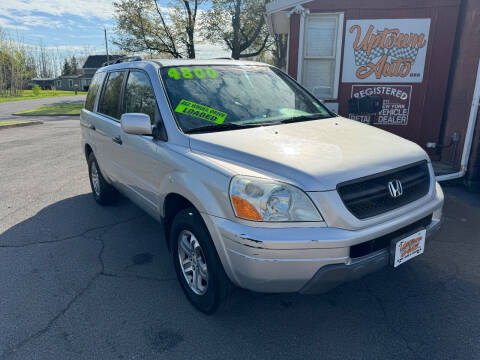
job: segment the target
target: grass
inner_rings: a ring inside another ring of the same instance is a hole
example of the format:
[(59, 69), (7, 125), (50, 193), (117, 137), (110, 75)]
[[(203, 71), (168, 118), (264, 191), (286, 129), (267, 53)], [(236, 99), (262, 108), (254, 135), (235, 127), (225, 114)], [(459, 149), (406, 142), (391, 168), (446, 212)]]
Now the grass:
[(26, 123), (29, 121), (0, 121), (0, 126), (12, 125), (17, 124)]
[[(74, 91), (49, 90), (41, 90), (37, 96), (33, 94), (32, 90), (24, 90), (22, 96), (0, 96), (0, 103), (6, 102), (35, 99), (52, 97), (69, 96), (74, 95)], [(78, 95), (84, 95), (88, 93), (83, 91), (78, 91)]]
[(42, 106), (34, 109), (26, 110), (15, 113), (15, 115), (43, 116), (60, 115), (79, 115), (84, 105), (83, 102), (79, 104), (68, 104), (54, 105)]

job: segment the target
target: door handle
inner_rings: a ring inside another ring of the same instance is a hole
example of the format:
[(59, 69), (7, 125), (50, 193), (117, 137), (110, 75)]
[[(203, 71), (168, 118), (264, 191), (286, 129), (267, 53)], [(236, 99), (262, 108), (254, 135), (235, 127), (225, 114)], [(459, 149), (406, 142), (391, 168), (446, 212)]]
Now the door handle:
[(114, 137), (113, 136), (112, 141), (120, 145), (122, 144), (122, 140), (120, 136), (116, 136), (118, 137)]
[(80, 125), (87, 128), (92, 130), (95, 131), (96, 129), (94, 125), (92, 124), (88, 124), (84, 122), (80, 122)]

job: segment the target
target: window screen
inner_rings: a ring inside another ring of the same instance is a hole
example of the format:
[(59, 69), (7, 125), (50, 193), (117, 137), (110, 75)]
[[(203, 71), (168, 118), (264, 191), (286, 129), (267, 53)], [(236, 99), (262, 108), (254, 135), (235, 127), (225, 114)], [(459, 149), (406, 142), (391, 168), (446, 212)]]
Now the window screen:
[(110, 72), (107, 81), (100, 100), (98, 108), (98, 112), (106, 115), (116, 119), (120, 119), (120, 111), (119, 107), (120, 97), (124, 76), (124, 72)]
[(339, 21), (337, 15), (311, 15), (306, 18), (305, 25), (304, 50), (304, 56), (302, 72), (302, 84), (316, 96), (322, 99), (329, 99), (335, 97), (334, 90), (336, 67), (336, 53)]
[(310, 17), (307, 22), (306, 35), (306, 56), (318, 57), (333, 56), (335, 55), (336, 26), (337, 26), (336, 18), (330, 17)]
[(95, 100), (99, 89), (103, 81), (105, 73), (96, 73), (93, 78), (88, 92), (85, 104), (85, 109), (93, 112)]

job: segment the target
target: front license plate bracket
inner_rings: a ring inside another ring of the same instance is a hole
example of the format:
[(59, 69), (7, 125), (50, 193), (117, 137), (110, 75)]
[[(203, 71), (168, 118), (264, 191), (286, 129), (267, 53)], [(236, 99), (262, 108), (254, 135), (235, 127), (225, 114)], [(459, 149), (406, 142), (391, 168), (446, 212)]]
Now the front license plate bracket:
[(402, 264), (423, 253), (425, 247), (426, 229), (421, 229), (414, 232), (409, 235), (394, 239), (391, 243), (390, 250), (390, 263), (394, 268)]

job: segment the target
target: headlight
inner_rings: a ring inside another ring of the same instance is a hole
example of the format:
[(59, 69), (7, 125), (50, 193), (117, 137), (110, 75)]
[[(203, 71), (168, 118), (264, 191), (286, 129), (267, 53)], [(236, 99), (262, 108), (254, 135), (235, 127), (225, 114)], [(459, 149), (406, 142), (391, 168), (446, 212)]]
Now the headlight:
[(237, 217), (249, 220), (260, 221), (295, 221), (299, 222), (306, 221), (323, 221), (323, 219), (307, 195), (299, 189), (291, 185), (276, 181), (247, 176), (235, 176), (232, 180), (230, 186), (230, 197), (233, 208)]

